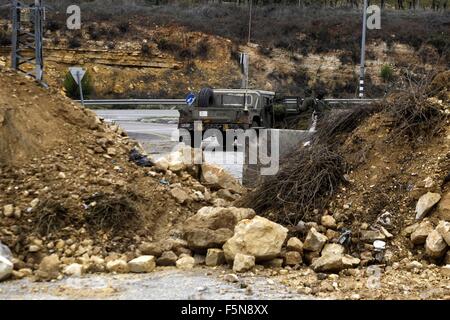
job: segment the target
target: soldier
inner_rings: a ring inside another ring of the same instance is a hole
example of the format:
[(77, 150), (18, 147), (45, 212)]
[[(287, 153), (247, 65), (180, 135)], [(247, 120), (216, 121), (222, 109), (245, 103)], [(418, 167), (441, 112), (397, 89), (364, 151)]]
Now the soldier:
[(308, 117), (312, 122), (313, 128), (319, 119), (320, 120), (324, 115), (330, 108), (328, 104), (324, 99), (326, 92), (320, 89), (317, 93), (313, 93), (312, 96), (305, 99), (302, 104), (299, 108), (299, 112), (302, 120), (306, 119), (304, 115), (312, 115)]

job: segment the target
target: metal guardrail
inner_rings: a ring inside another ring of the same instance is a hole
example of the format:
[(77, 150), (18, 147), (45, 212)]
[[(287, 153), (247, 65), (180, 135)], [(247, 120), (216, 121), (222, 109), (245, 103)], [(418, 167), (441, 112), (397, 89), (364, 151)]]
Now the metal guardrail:
[[(97, 106), (104, 105), (172, 105), (170, 106), (186, 105), (185, 99), (106, 99), (102, 100), (85, 100), (83, 105), (99, 105)], [(78, 103), (82, 101), (77, 100)]]
[[(360, 99), (354, 98), (356, 99), (323, 99), (330, 104), (368, 104), (376, 102), (381, 101), (381, 99)], [(288, 98), (283, 101), (283, 103), (288, 104), (297, 104), (297, 99), (293, 98)]]
[[(142, 105), (164, 106), (162, 105), (171, 106), (182, 106), (186, 105), (185, 99), (104, 99), (100, 100), (85, 100), (84, 105), (100, 106), (103, 105)], [(331, 104), (368, 104), (376, 102), (382, 100), (378, 99), (325, 99), (325, 101)], [(297, 104), (297, 99), (293, 98), (288, 98), (283, 101), (283, 103), (288, 104)], [(82, 102), (78, 100), (77, 102)]]

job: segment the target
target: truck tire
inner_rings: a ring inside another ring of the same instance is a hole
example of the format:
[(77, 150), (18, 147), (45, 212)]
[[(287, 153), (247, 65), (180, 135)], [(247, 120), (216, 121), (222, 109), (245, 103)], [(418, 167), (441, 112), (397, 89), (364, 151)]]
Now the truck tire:
[(214, 102), (214, 93), (212, 89), (210, 88), (202, 88), (199, 94), (198, 103), (198, 104), (200, 108), (206, 108), (212, 106)]

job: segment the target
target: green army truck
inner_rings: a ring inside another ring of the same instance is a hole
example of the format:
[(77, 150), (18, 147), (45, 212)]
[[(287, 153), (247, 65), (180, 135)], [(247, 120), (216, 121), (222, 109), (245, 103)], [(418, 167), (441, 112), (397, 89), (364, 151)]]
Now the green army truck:
[(209, 129), (216, 129), (224, 133), (228, 130), (233, 129), (241, 129), (246, 130), (252, 128), (272, 128), (274, 119), (273, 116), (273, 105), (275, 96), (274, 92), (260, 90), (232, 89), (217, 89), (205, 88), (200, 91), (195, 103), (191, 106), (186, 106), (180, 110), (180, 116), (178, 128), (188, 130), (191, 135), (191, 144), (194, 140), (194, 130), (204, 132)]

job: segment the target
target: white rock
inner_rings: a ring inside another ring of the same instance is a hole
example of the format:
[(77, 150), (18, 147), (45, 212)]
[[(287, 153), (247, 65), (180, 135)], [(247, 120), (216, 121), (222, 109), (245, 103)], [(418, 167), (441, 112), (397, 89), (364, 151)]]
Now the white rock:
[(67, 266), (63, 269), (63, 272), (65, 275), (79, 277), (83, 274), (83, 267), (82, 265), (77, 263), (74, 263)]
[(450, 246), (450, 222), (442, 221), (441, 220), (436, 228), (436, 229), (443, 238), (446, 243)]
[(419, 262), (417, 261), (413, 261), (408, 264), (407, 263), (406, 269), (409, 270), (418, 269), (422, 269), (423, 267), (423, 265)]
[(0, 242), (0, 255), (1, 256), (11, 261), (13, 257), (12, 254), (11, 250), (5, 245)]
[(5, 217), (11, 217), (14, 213), (14, 206), (12, 205), (5, 205), (3, 209), (3, 213)]
[(424, 218), (436, 204), (440, 201), (441, 197), (441, 195), (440, 194), (428, 192), (429, 193), (424, 194), (418, 201), (416, 205), (416, 220), (420, 220)]
[(28, 251), (32, 253), (33, 253), (37, 252), (41, 250), (40, 246), (36, 245), (30, 245)]
[(324, 227), (332, 229), (335, 229), (336, 227), (336, 221), (333, 216), (329, 215), (325, 215), (321, 217), (321, 223)]
[(154, 256), (146, 255), (145, 255), (134, 259), (128, 262), (128, 265), (130, 272), (135, 273), (148, 273), (153, 271), (156, 267), (156, 261)]
[(224, 276), (224, 280), (231, 283), (235, 283), (239, 282), (239, 277), (235, 274), (228, 274)]
[(425, 245), (425, 247), (427, 255), (433, 258), (437, 258), (442, 257), (445, 253), (447, 248), (447, 244), (444, 240), (443, 238), (437, 230), (433, 230), (428, 236)]
[(233, 192), (238, 194), (242, 194), (245, 190), (236, 178), (235, 178), (224, 169), (220, 167), (211, 164), (203, 163), (201, 167), (202, 177), (202, 182), (209, 186), (213, 188), (222, 189), (228, 189)]
[(234, 236), (227, 241), (223, 247), (226, 259), (230, 261), (234, 260), (235, 255), (239, 253), (246, 255), (254, 256), (257, 261), (269, 260), (275, 258), (280, 254), (282, 246), (287, 236), (288, 230), (284, 227), (260, 216), (257, 216), (250, 220), (246, 219), (239, 222), (236, 226), (234, 232)]
[(176, 264), (177, 268), (181, 269), (186, 270), (194, 268), (195, 264), (195, 259), (192, 257), (188, 256), (184, 256), (176, 261)]
[(38, 198), (36, 198), (32, 200), (30, 204), (31, 208), (35, 208), (39, 203), (40, 202)]
[(234, 260), (233, 267), (233, 271), (238, 272), (244, 272), (249, 271), (255, 267), (255, 258), (254, 256), (246, 255), (239, 253), (235, 255)]
[(109, 261), (106, 265), (106, 269), (110, 272), (123, 273), (127, 273), (129, 272), (129, 268), (127, 262), (121, 259), (117, 259), (115, 260)]
[(321, 255), (331, 254), (342, 255), (344, 254), (345, 250), (345, 249), (342, 245), (333, 243), (331, 244), (325, 244), (324, 248), (322, 250)]
[(2, 281), (10, 277), (13, 271), (13, 263), (9, 260), (2, 256), (0, 256), (0, 281)]
[(167, 159), (163, 158), (161, 158), (154, 161), (155, 165), (155, 167), (159, 170), (163, 172), (165, 172), (167, 171), (169, 167), (169, 163)]

